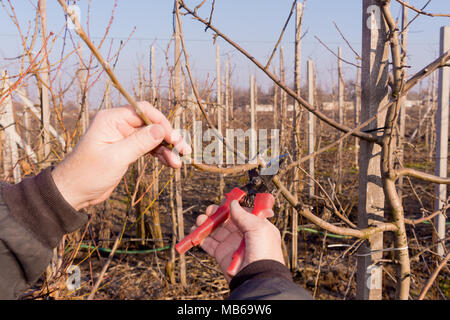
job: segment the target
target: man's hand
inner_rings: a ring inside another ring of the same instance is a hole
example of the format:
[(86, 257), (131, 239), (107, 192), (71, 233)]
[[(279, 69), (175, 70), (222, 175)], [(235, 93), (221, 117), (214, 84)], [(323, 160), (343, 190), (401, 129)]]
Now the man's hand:
[(166, 165), (175, 168), (180, 168), (182, 164), (179, 155), (165, 147), (160, 145), (163, 140), (174, 145), (181, 154), (191, 154), (191, 148), (171, 126), (166, 117), (159, 111), (146, 102), (138, 103), (153, 125), (146, 126), (142, 120), (130, 106), (99, 111), (87, 132), (69, 156), (52, 171), (54, 181), (59, 190), (68, 203), (78, 210), (89, 205), (94, 205), (106, 200), (119, 183), (129, 166), (140, 157), (150, 152)]
[[(240, 244), (244, 236), (245, 238), (245, 257), (239, 271), (249, 264), (256, 261), (268, 259), (277, 261), (284, 264), (283, 254), (281, 248), (281, 238), (279, 230), (271, 223), (266, 219), (262, 219), (253, 215), (248, 211), (240, 206), (237, 201), (232, 201), (230, 208), (230, 218), (207, 237), (200, 245), (207, 253), (215, 258), (224, 274), (227, 281), (231, 280), (227, 274), (227, 270), (232, 260), (232, 256)], [(200, 215), (196, 222), (197, 226), (201, 225), (205, 220), (217, 210), (218, 206), (212, 205), (207, 208), (206, 215)]]

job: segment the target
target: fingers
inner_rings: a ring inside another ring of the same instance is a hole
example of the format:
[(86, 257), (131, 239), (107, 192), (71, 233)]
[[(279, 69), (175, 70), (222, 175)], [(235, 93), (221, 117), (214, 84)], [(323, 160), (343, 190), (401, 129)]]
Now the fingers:
[[(233, 222), (229, 219), (223, 223), (222, 226), (223, 227), (227, 229), (230, 233), (234, 232), (239, 231), (239, 230)], [(214, 205), (209, 205), (211, 206), (207, 207), (206, 212), (205, 212), (207, 216), (211, 216), (212, 215), (216, 212), (219, 207), (220, 206)], [(214, 236), (215, 232), (215, 231), (210, 235)], [(198, 223), (198, 219), (197, 221), (197, 225), (199, 225)], [(203, 220), (202, 224), (204, 222)]]
[(140, 129), (124, 139), (114, 144), (114, 147), (118, 156), (122, 161), (126, 161), (128, 163), (133, 163), (137, 159), (150, 151), (154, 149), (163, 141), (165, 134), (164, 128), (162, 126), (155, 124), (148, 126)]
[(152, 151), (152, 155), (156, 156), (164, 165), (169, 166), (175, 169), (181, 168), (182, 164), (180, 157), (174, 152), (166, 147), (162, 146), (158, 146), (155, 150)]
[[(140, 137), (144, 138), (145, 135), (137, 134), (145, 124), (142, 119), (131, 106), (127, 106), (104, 111), (102, 119), (116, 124), (115, 126), (123, 136), (127, 142), (137, 142), (136, 147), (139, 152), (132, 154), (140, 156), (153, 150), (152, 154), (158, 158), (164, 165), (172, 167), (176, 169), (180, 168), (182, 164), (179, 154), (187, 155), (191, 154), (192, 150), (188, 143), (184, 141), (183, 137), (172, 127), (169, 121), (164, 114), (155, 108), (149, 102), (138, 102), (139, 107), (152, 124), (157, 125), (162, 128), (164, 133), (163, 138), (158, 145), (155, 146), (152, 141), (145, 142), (134, 138)], [(167, 148), (159, 145), (164, 140), (174, 146), (173, 151)], [(127, 139), (132, 136), (133, 138)]]
[(236, 201), (232, 201), (230, 208), (230, 215), (231, 219), (243, 234), (244, 233), (255, 230), (259, 228), (263, 222), (263, 220), (250, 213), (240, 206), (239, 202), (235, 200)]
[[(226, 222), (220, 226), (211, 233), (208, 237), (213, 239), (220, 243), (224, 241), (230, 234), (234, 232), (238, 232), (238, 229), (234, 226), (228, 224)], [(199, 226), (205, 222), (212, 213), (208, 214), (208, 212), (206, 215), (202, 215), (198, 216), (196, 222), (196, 226)], [(191, 231), (193, 231), (197, 228), (192, 226)]]
[(210, 216), (216, 212), (219, 207), (218, 205), (211, 205), (207, 207), (206, 212), (205, 212), (207, 216)]
[(165, 130), (165, 136), (164, 140), (170, 144), (174, 145), (176, 149), (179, 153), (184, 155), (192, 153), (191, 147), (186, 143), (182, 137), (178, 132), (174, 130), (169, 121), (164, 115), (164, 114), (155, 108), (148, 102), (144, 101), (145, 102), (138, 102), (138, 105), (144, 113), (152, 123), (161, 125)]

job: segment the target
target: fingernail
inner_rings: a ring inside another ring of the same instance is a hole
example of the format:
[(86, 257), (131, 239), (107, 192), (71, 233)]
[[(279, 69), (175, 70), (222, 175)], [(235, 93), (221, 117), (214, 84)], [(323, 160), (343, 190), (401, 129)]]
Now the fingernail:
[(155, 124), (153, 124), (148, 127), (150, 133), (155, 140), (161, 140), (164, 138), (165, 134), (164, 130), (162, 126)]

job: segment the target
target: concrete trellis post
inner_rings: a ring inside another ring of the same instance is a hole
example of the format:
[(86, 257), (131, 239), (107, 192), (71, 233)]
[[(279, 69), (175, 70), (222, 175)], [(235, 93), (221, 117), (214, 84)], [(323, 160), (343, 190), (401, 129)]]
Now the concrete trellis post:
[[(19, 152), (15, 137), (17, 136), (11, 96), (10, 93), (4, 100), (3, 105), (0, 106), (1, 120), (0, 124), (3, 129), (2, 139), (3, 163), (3, 167), (5, 178), (9, 178), (12, 172), (14, 183), (19, 183), (21, 179), (21, 172), (19, 162)], [(2, 73), (2, 80), (0, 86), (0, 92), (6, 91), (9, 87), (9, 81), (5, 79), (7, 77), (6, 73)]]
[[(285, 136), (286, 138), (286, 128), (285, 121), (287, 121), (287, 113), (288, 115), (287, 108), (287, 95), (285, 91), (284, 90), (280, 90), (280, 109), (281, 125), (280, 129), (281, 141), (281, 146), (282, 144), (283, 146), (286, 141)], [(286, 76), (284, 64), (284, 49), (281, 45), (279, 53), (280, 65), (280, 79), (283, 84), (285, 84), (286, 80)]]
[(255, 78), (252, 74), (250, 77), (250, 115), (251, 119), (250, 124), (250, 130), (249, 144), (250, 146), (249, 159), (251, 163), (256, 161), (257, 147), (257, 137), (256, 132), (257, 128), (256, 123), (256, 105), (255, 101), (256, 101), (255, 95), (256, 97), (255, 90)]
[[(49, 135), (48, 128), (50, 124), (50, 115), (49, 92), (48, 88), (49, 86), (49, 67), (47, 57), (42, 62), (41, 68), (42, 72), (40, 74), (41, 83), (40, 87), (41, 91), (40, 93), (41, 105), (41, 113), (42, 143), (42, 147), (40, 157), (47, 160), (50, 153), (50, 139)], [(46, 43), (47, 39), (47, 0), (39, 0), (38, 3), (39, 8), (41, 29), (42, 43)], [(45, 55), (47, 55), (47, 47), (46, 45), (44, 52)]]
[[(221, 69), (220, 54), (220, 47), (216, 45), (216, 89), (217, 87), (216, 96), (217, 123), (217, 128), (220, 134), (223, 135), (223, 116), (222, 93)], [(222, 199), (224, 194), (224, 189), (225, 185), (224, 178), (223, 174), (219, 174), (219, 193), (218, 195), (219, 199)], [(218, 165), (221, 166), (223, 161), (223, 140), (218, 137), (217, 138), (219, 146), (218, 149), (220, 153), (216, 156), (220, 159)]]
[(230, 75), (229, 73), (230, 63), (228, 59), (225, 64), (225, 87), (224, 85), (225, 93), (225, 132), (227, 128), (228, 130), (230, 115), (230, 90), (229, 83)]
[(79, 88), (79, 95), (78, 97), (81, 116), (80, 121), (80, 129), (82, 135), (86, 132), (89, 125), (89, 113), (88, 104), (86, 83), (87, 71), (83, 61), (82, 46), (81, 41), (78, 48), (79, 60), (79, 72), (78, 76)]
[(150, 91), (151, 93), (150, 100), (152, 104), (155, 104), (156, 98), (156, 79), (155, 60), (155, 50), (153, 44), (150, 48)]
[[(377, 0), (362, 0), (362, 7), (362, 79), (361, 83), (362, 91), (361, 120), (363, 122), (378, 113), (378, 109), (388, 101), (389, 48), (386, 40), (386, 25)], [(382, 220), (384, 215), (385, 198), (381, 178), (381, 146), (360, 139), (359, 178), (358, 223), (358, 227), (363, 228), (378, 220)], [(382, 256), (382, 252), (368, 253), (371, 251), (383, 249), (383, 234), (381, 232), (369, 237), (360, 247), (358, 251), (356, 280), (357, 284), (356, 298), (363, 300), (380, 300), (382, 296), (382, 269), (376, 263)], [(385, 111), (378, 114), (376, 121), (372, 121), (364, 130), (371, 130), (383, 127), (385, 122), (386, 113)]]
[[(175, 54), (174, 59), (175, 63), (174, 82), (174, 91), (177, 110), (176, 110), (174, 118), (174, 129), (176, 130), (181, 128), (181, 112), (182, 110), (180, 105), (181, 101), (181, 63), (180, 59), (181, 55), (181, 49), (180, 26), (178, 23), (178, 19), (175, 19)], [(175, 171), (175, 193), (176, 209), (178, 232), (179, 241), (184, 238), (184, 224), (183, 209), (181, 173), (180, 168)], [(186, 264), (185, 257), (182, 253), (180, 256), (180, 281), (183, 287), (187, 285), (186, 278)], [(176, 10), (178, 10), (177, 1), (175, 4)]]
[[(15, 92), (23, 102), (25, 107), (27, 111), (31, 111), (37, 119), (41, 120), (41, 115), (40, 111), (36, 108), (31, 100), (29, 100), (25, 93), (22, 90), (18, 89)], [(53, 126), (49, 125), (48, 130), (48, 131), (59, 143), (63, 151), (66, 147), (65, 141), (61, 135), (57, 133), (56, 129)]]
[[(359, 125), (360, 120), (361, 104), (361, 69), (357, 67), (357, 74), (355, 86), (355, 91), (354, 112), (354, 118), (355, 126)], [(356, 136), (355, 139), (355, 164), (358, 169), (359, 167), (359, 150), (360, 146), (359, 144), (359, 140)]]
[[(279, 123), (280, 119), (280, 110), (278, 101), (279, 99), (279, 91), (280, 91), (278, 86), (274, 85), (273, 88), (274, 88), (273, 97), (273, 120), (274, 120), (273, 124), (273, 128), (275, 129), (279, 129), (280, 127)], [(275, 76), (277, 74), (276, 67), (274, 67), (274, 71), (273, 72)]]
[[(439, 82), (438, 105), (436, 125), (436, 176), (443, 177), (447, 177), (448, 163), (448, 150), (449, 110), (450, 88), (450, 67), (442, 67), (439, 71)], [(441, 55), (450, 50), (450, 26), (443, 26), (440, 31), (440, 53)], [(441, 184), (436, 186), (436, 197), (437, 197), (435, 209), (439, 210), (443, 207), (447, 200), (447, 185)], [(445, 214), (441, 213), (435, 219), (436, 228), (438, 240), (445, 239), (446, 233), (446, 218)], [(437, 252), (440, 256), (444, 256), (445, 252), (445, 246), (442, 242), (438, 244)]]
[[(338, 49), (338, 121), (340, 124), (344, 124), (345, 103), (344, 98), (344, 86), (345, 86), (343, 77), (342, 66), (342, 50), (340, 46)], [(342, 168), (343, 164), (343, 142), (340, 142), (338, 148), (337, 178), (336, 189), (337, 193), (341, 193), (342, 189), (343, 172)], [(340, 136), (343, 134), (339, 133), (339, 135)]]
[[(312, 60), (308, 60), (307, 68), (308, 90), (308, 101), (311, 105), (315, 105), (314, 92), (315, 94), (314, 75), (314, 65)], [(308, 112), (308, 154), (314, 153), (315, 149), (315, 116), (310, 112)], [(308, 183), (309, 185), (309, 195), (312, 196), (314, 195), (314, 181), (315, 173), (314, 158), (309, 159), (309, 172), (310, 178)]]

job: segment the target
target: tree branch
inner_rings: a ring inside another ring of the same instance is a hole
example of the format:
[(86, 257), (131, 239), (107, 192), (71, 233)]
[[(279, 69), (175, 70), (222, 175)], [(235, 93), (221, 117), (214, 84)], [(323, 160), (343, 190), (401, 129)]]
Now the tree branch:
[[(263, 66), (258, 60), (237, 44), (217, 29), (214, 25), (210, 24), (189, 8), (180, 0), (180, 6), (190, 15), (203, 24), (206, 25), (219, 36), (235, 48), (250, 60), (275, 83), (290, 96), (306, 109), (320, 119), (332, 127), (345, 133), (351, 131), (352, 129), (329, 118), (315, 107), (310, 104), (300, 96), (297, 95), (296, 92), (284, 84), (272, 73)], [(378, 143), (377, 138), (370, 134), (359, 131), (355, 131), (352, 135), (369, 142)]]
[(289, 203), (303, 216), (318, 226), (332, 233), (343, 235), (350, 236), (362, 239), (367, 239), (372, 235), (379, 232), (390, 231), (396, 231), (397, 227), (391, 223), (383, 223), (375, 227), (371, 227), (361, 230), (349, 228), (339, 227), (332, 224), (320, 218), (315, 215), (307, 208), (302, 205), (298, 201), (281, 182), (277, 176), (273, 177), (273, 182), (278, 189)]
[(271, 62), (273, 58), (282, 39), (286, 29), (293, 14), (295, 7), (296, 3), (297, 5), (297, 0), (294, 0), (289, 14), (287, 19), (282, 30), (278, 40), (267, 63), (265, 67), (265, 69), (269, 69)]
[(426, 173), (410, 168), (403, 168), (396, 170), (396, 179), (402, 176), (407, 176), (419, 179), (425, 181), (440, 184), (450, 184), (450, 178), (440, 177), (430, 174)]
[(450, 17), (450, 14), (446, 14), (436, 13), (438, 14), (433, 13), (429, 13), (417, 8), (402, 0), (395, 0), (398, 2), (402, 5), (414, 11), (419, 14), (434, 17)]
[(442, 268), (447, 264), (450, 258), (450, 253), (448, 253), (435, 270), (427, 282), (422, 291), (419, 297), (419, 300), (423, 300), (426, 294), (437, 277)]
[(415, 226), (415, 225), (428, 221), (432, 219), (436, 216), (444, 212), (449, 208), (450, 208), (450, 204), (448, 204), (441, 209), (430, 214), (429, 216), (417, 219), (405, 219), (405, 223), (408, 224)]

